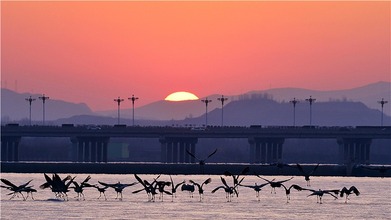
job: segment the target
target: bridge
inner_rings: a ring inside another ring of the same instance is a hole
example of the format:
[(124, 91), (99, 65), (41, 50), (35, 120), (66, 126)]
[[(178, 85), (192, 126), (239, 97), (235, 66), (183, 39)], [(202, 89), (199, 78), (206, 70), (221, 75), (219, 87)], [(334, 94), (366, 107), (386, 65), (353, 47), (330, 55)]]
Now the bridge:
[(195, 153), (197, 143), (199, 138), (244, 138), (248, 140), (250, 150), (249, 163), (273, 163), (282, 161), (283, 146), (285, 139), (293, 138), (298, 139), (335, 139), (339, 145), (340, 163), (347, 164), (352, 162), (364, 164), (370, 164), (370, 146), (373, 139), (391, 139), (391, 127), (387, 126), (328, 127), (308, 126), (299, 127), (293, 126), (274, 126), (224, 127), (191, 128), (181, 127), (145, 127), (120, 125), (116, 126), (75, 126), (71, 124), (65, 124), (61, 126), (20, 126), (16, 124), (10, 124), (1, 127), (1, 161), (19, 161), (18, 154), (18, 144), (23, 137), (69, 137), (73, 147), (72, 153), (74, 162), (92, 162), (103, 163), (107, 162), (107, 150), (110, 139), (115, 137), (130, 138), (158, 138), (161, 145), (161, 163), (195, 163), (194, 158), (189, 157), (185, 150)]

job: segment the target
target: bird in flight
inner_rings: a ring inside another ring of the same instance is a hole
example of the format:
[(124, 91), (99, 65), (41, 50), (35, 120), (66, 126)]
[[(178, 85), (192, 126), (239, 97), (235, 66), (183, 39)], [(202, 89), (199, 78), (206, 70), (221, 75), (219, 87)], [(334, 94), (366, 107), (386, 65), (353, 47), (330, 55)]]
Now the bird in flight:
[(216, 149), (205, 158), (203, 159), (201, 159), (196, 156), (193, 153), (189, 152), (186, 148), (186, 151), (189, 155), (197, 160), (198, 160), (200, 167), (202, 173), (204, 173), (204, 167), (203, 167), (205, 164), (206, 160), (213, 156), (217, 151), (217, 149)]
[(296, 165), (298, 169), (302, 174), (304, 176), (307, 183), (307, 186), (310, 186), (310, 177), (317, 169), (319, 165), (318, 163), (310, 172), (305, 171), (301, 165), (297, 163)]
[(317, 196), (317, 203), (322, 204), (322, 199), (323, 195), (327, 194), (335, 198), (336, 199), (339, 197), (335, 196), (339, 194), (339, 190), (320, 190), (322, 189), (317, 190), (302, 188), (302, 190), (307, 190), (312, 192), (313, 193), (309, 195), (306, 197), (313, 196)]

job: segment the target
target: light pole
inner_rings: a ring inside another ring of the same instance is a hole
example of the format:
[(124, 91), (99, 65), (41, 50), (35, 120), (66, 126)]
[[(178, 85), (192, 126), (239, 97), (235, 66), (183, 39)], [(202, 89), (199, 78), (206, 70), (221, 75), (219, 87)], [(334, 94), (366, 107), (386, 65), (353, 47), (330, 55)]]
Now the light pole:
[(31, 126), (32, 125), (31, 114), (31, 108), (32, 102), (36, 100), (37, 99), (33, 98), (30, 96), (31, 97), (24, 99), (29, 102), (29, 125)]
[(294, 99), (289, 102), (293, 104), (293, 126), (295, 126), (295, 108), (297, 103), (299, 103), (299, 101), (294, 98), (292, 98)]
[(206, 126), (205, 124), (206, 128), (208, 124), (208, 117), (207, 116), (208, 112), (207, 108), (208, 110), (207, 106), (208, 108), (208, 103), (212, 102), (212, 100), (210, 100), (207, 98), (203, 100), (200, 100), (205, 103), (206, 107)]
[(227, 99), (228, 101), (228, 98), (225, 98), (223, 94), (221, 97), (222, 98), (217, 98), (217, 100), (221, 101), (222, 106), (221, 111), (222, 109), (221, 114), (221, 118), (222, 116), (221, 121), (221, 125), (222, 127), (224, 123), (223, 122), (224, 118), (223, 113), (224, 103)]
[(312, 103), (313, 103), (317, 100), (313, 98), (312, 97), (311, 95), (309, 99), (306, 99), (306, 101), (308, 101), (310, 105), (310, 127), (312, 124)]
[(133, 127), (135, 125), (134, 122), (134, 105), (135, 101), (139, 99), (138, 97), (134, 97), (134, 96), (133, 94), (131, 98), (127, 98), (132, 101), (132, 113), (133, 113), (132, 117)]
[(383, 126), (383, 110), (384, 104), (388, 103), (388, 101), (385, 101), (383, 97), (382, 100), (377, 102), (380, 104), (381, 104), (382, 111), (381, 112), (381, 126)]
[(120, 104), (123, 100), (124, 102), (124, 99), (120, 99), (120, 97), (119, 97), (116, 99), (113, 100), (118, 103), (118, 126), (120, 123)]
[(45, 94), (42, 94), (44, 95), (38, 98), (41, 99), (43, 102), (43, 125), (45, 125), (45, 103), (47, 99), (48, 101), (49, 97), (45, 96)]

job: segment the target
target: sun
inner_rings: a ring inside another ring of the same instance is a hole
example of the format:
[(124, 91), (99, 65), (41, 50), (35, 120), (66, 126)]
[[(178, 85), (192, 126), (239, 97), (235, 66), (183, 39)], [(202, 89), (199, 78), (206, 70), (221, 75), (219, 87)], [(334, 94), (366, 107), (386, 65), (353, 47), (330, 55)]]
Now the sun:
[(181, 101), (194, 100), (198, 100), (199, 98), (195, 95), (192, 93), (181, 91), (179, 92), (175, 92), (169, 95), (164, 99), (167, 101)]

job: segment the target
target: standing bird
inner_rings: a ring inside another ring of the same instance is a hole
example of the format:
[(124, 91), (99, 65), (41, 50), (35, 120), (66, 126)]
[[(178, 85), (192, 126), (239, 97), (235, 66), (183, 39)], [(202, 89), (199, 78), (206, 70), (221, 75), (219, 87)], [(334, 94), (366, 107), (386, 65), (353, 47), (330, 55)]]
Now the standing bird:
[(319, 165), (319, 164), (316, 165), (311, 172), (308, 172), (304, 171), (304, 170), (301, 165), (297, 163), (296, 165), (299, 170), (305, 178), (306, 182), (307, 182), (307, 186), (310, 186), (310, 176), (315, 172)]
[(106, 188), (107, 190), (108, 186), (100, 187), (96, 185), (94, 185), (92, 186), (98, 190), (100, 194), (98, 198), (96, 199), (100, 199), (101, 195), (103, 194), (105, 198), (106, 201), (107, 199), (107, 198), (105, 194)]
[(345, 187), (344, 186), (340, 192), (340, 197), (343, 197), (345, 193), (346, 197), (345, 202), (346, 204), (349, 196), (349, 195), (354, 193), (357, 197), (358, 195), (359, 197), (360, 193), (356, 187), (354, 186), (352, 186), (348, 189)]
[(279, 181), (274, 181), (274, 179), (272, 180), (271, 181), (261, 177), (261, 176), (258, 175), (256, 176), (268, 182), (272, 188), (271, 194), (272, 192), (273, 194), (273, 190), (275, 194), (276, 193), (275, 188), (280, 188), (282, 185), (282, 183), (286, 182), (294, 178), (292, 177), (290, 178), (285, 180)]
[[(322, 204), (322, 198), (324, 194), (326, 194), (330, 195), (336, 199), (339, 197), (335, 196), (336, 195), (337, 195), (338, 195), (339, 191), (340, 190), (320, 190), (322, 189), (316, 190), (302, 188), (302, 190), (307, 190), (312, 192), (313, 193), (307, 196), (307, 197), (316, 195), (317, 197), (317, 203)], [(335, 195), (332, 194), (332, 193), (336, 194)]]
[(155, 177), (154, 180), (152, 183), (150, 183), (146, 180), (142, 180), (137, 174), (134, 174), (134, 175), (136, 179), (144, 188), (143, 188), (139, 190), (134, 191), (131, 193), (138, 193), (142, 191), (144, 191), (146, 192), (148, 197), (148, 201), (150, 201), (154, 202), (155, 200), (155, 195), (157, 194), (156, 189), (156, 183), (160, 176), (159, 174), (156, 179)]
[(189, 193), (190, 198), (193, 198), (193, 194), (195, 190), (194, 184), (184, 184), (186, 183), (182, 184), (181, 189), (181, 191), (188, 191)]
[(85, 180), (79, 184), (77, 182), (73, 181), (74, 186), (73, 187), (69, 187), (69, 188), (73, 188), (76, 193), (77, 193), (77, 197), (75, 197), (79, 199), (79, 198), (83, 197), (83, 200), (85, 200), (85, 197), (83, 192), (85, 187), (94, 187), (88, 183), (87, 183), (91, 178), (90, 174), (89, 176), (87, 176)]
[(178, 187), (185, 183), (185, 181), (183, 181), (175, 185), (171, 176), (170, 174), (171, 187), (172, 187), (171, 191), (172, 195), (172, 202), (174, 197), (176, 198), (176, 192)]
[(217, 149), (216, 149), (204, 159), (200, 159), (186, 149), (186, 151), (189, 155), (197, 160), (198, 160), (200, 166), (200, 170), (202, 173), (203, 175), (204, 171), (204, 167), (206, 160), (210, 158), (212, 156), (217, 152)]
[(218, 190), (223, 188), (226, 194), (227, 202), (231, 202), (232, 201), (232, 197), (234, 193), (235, 193), (238, 198), (238, 192), (236, 188), (240, 185), (238, 184), (237, 184), (233, 186), (229, 186), (226, 182), (226, 180), (222, 177), (220, 177), (221, 181), (222, 181), (223, 185), (215, 188), (215, 189), (212, 190), (212, 193), (214, 193)]
[(288, 202), (289, 204), (290, 196), (291, 191), (290, 193), (291, 188), (293, 188), (297, 190), (298, 191), (302, 191), (303, 189), (303, 188), (295, 184), (291, 185), (288, 189), (283, 183), (282, 186), (285, 190), (286, 195), (287, 199), (287, 204)]
[(171, 182), (163, 181), (156, 181), (155, 189), (158, 188), (160, 194), (159, 197), (163, 203), (163, 197), (164, 193), (170, 195), (172, 195), (172, 193), (164, 189), (165, 186), (171, 186)]
[[(129, 184), (123, 184), (119, 182), (114, 184), (110, 184), (98, 181), (101, 185), (110, 187), (114, 189), (116, 191), (117, 195), (118, 196), (114, 199), (118, 199), (122, 201), (123, 197), (122, 193), (123, 189), (125, 189), (127, 187), (132, 186), (138, 183), (136, 182)], [(117, 198), (119, 197), (120, 195), (120, 198)]]
[(192, 184), (197, 186), (200, 198), (200, 201), (202, 201), (203, 197), (204, 189), (203, 191), (203, 186), (208, 184), (212, 181), (211, 178), (208, 178), (208, 179), (204, 181), (201, 185), (191, 180), (190, 181)]
[[(32, 180), (31, 180), (26, 183), (22, 184), (18, 186), (15, 185), (6, 179), (3, 179), (2, 177), (1, 182), (2, 182), (8, 186), (0, 186), (0, 187), (5, 188), (13, 192), (10, 193), (6, 195), (11, 195), (13, 196), (9, 199), (11, 200), (12, 199), (19, 194), (24, 198), (22, 199), (25, 200), (28, 198), (28, 193), (31, 193), (32, 196), (32, 192), (36, 192), (36, 190), (31, 187), (33, 186), (28, 186)], [(24, 194), (23, 196), (22, 192), (26, 192), (27, 193), (27, 197), (24, 197)], [(33, 196), (32, 199), (34, 200)]]
[(61, 198), (65, 200), (68, 200), (67, 192), (69, 192), (69, 189), (68, 189), (70, 185), (76, 177), (73, 177), (73, 178), (69, 175), (63, 179), (61, 179), (59, 175), (55, 173), (55, 174), (52, 175), (52, 178), (51, 178), (46, 174), (44, 172), (44, 175), (46, 182), (39, 187), (42, 189), (48, 188), (50, 187), (52, 191), (53, 192), (54, 192), (56, 197), (59, 198)]

